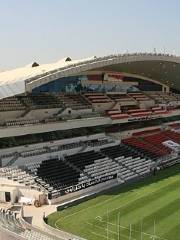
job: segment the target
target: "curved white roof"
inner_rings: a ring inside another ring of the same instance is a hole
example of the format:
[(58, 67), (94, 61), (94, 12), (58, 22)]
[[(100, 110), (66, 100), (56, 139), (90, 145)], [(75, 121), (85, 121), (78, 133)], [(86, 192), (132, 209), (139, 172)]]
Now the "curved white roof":
[(95, 57), (93, 57), (89, 58), (80, 60), (66, 61), (67, 58), (64, 58), (54, 63), (48, 64), (44, 64), (34, 67), (32, 67), (32, 63), (20, 68), (17, 68), (12, 70), (0, 72), (0, 98), (3, 98), (23, 93), (26, 91), (25, 81), (48, 73), (48, 72), (63, 68), (63, 67), (67, 67), (70, 65), (80, 63), (89, 60), (91, 60)]
[(84, 59), (80, 60), (66, 61), (67, 58), (62, 59), (54, 63), (48, 64), (43, 64), (36, 67), (32, 67), (32, 63), (20, 68), (17, 68), (12, 70), (1, 72), (0, 73), (0, 85), (7, 84), (11, 84), (17, 82), (26, 80), (39, 75), (44, 74), (49, 72), (63, 67), (68, 67), (66, 66), (70, 65), (83, 62), (88, 60), (92, 60), (94, 58), (92, 57), (93, 58)]
[(150, 61), (154, 60), (171, 62), (180, 63), (180, 58), (175, 56), (169, 55), (157, 54), (153, 54), (139, 53), (141, 54), (134, 53), (136, 54), (113, 55), (102, 57), (93, 57), (85, 59), (77, 60), (66, 61), (67, 58), (62, 59), (54, 63), (50, 64), (44, 64), (36, 67), (32, 67), (32, 63), (24, 67), (15, 69), (8, 71), (0, 72), (0, 98), (3, 98), (23, 93), (27, 91), (31, 91), (32, 89), (41, 85), (52, 81), (61, 77), (80, 73), (81, 72), (98, 68), (103, 67), (110, 65), (122, 63), (142, 61)]

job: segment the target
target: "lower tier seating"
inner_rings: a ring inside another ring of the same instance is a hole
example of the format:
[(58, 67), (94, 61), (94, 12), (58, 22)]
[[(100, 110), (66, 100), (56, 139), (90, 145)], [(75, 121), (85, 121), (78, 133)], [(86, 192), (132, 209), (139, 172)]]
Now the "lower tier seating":
[(147, 136), (146, 135), (143, 139), (147, 142), (148, 142), (153, 145), (158, 146), (158, 148), (160, 148), (164, 155), (167, 155), (171, 153), (171, 149), (163, 145), (163, 142), (168, 140), (172, 139), (171, 136), (171, 134), (166, 136), (165, 131), (161, 132), (151, 135)]
[(71, 163), (72, 163), (80, 169), (80, 170), (84, 169), (85, 166), (90, 164), (94, 163), (94, 161), (98, 159), (103, 158), (101, 154), (98, 152), (93, 151), (89, 151), (87, 152), (79, 153), (74, 155), (68, 156), (65, 157), (65, 159)]
[[(49, 184), (47, 185), (50, 185), (51, 187), (52, 188), (58, 190), (62, 190), (67, 188), (73, 185), (77, 185), (78, 183), (78, 178), (80, 177), (80, 173), (75, 170), (64, 161), (60, 159), (56, 158), (58, 159), (54, 159), (46, 160), (41, 163), (40, 164), (37, 170), (37, 176), (41, 179), (36, 179), (37, 181), (46, 187), (49, 187), (45, 185)], [(48, 183), (44, 185), (44, 181), (46, 183)]]
[(133, 155), (133, 157), (136, 157), (140, 155), (138, 154), (133, 152), (126, 148), (125, 146), (121, 145), (117, 145), (115, 146), (108, 147), (106, 148), (102, 148), (101, 151), (102, 152), (106, 155), (113, 159), (120, 156), (129, 157)]
[(80, 190), (87, 187), (117, 178), (119, 182), (123, 183), (134, 178), (142, 176), (149, 173), (151, 168), (152, 161), (137, 151), (131, 149), (127, 146), (122, 144), (109, 147), (103, 148), (99, 151), (93, 151), (82, 152), (71, 155), (67, 155), (60, 159), (56, 158), (45, 160), (40, 163), (35, 164), (31, 167), (31, 171), (36, 175), (36, 181), (44, 187), (48, 191), (50, 199), (72, 192)]
[[(153, 154), (155, 158), (159, 158), (158, 157), (170, 155), (172, 153), (172, 149), (168, 148), (170, 147), (165, 146), (164, 142), (171, 140), (172, 141), (178, 144), (180, 144), (180, 134), (177, 132), (170, 130), (165, 130), (163, 131), (158, 128), (150, 130), (138, 132), (132, 135), (134, 136), (127, 139), (123, 139), (123, 143), (137, 149), (137, 150), (141, 151), (145, 151), (149, 154)], [(153, 158), (153, 156), (149, 156), (152, 158)]]
[(140, 151), (154, 159), (155, 157), (156, 159), (161, 156), (166, 155), (166, 153), (157, 147), (153, 145), (150, 143), (146, 142), (141, 139), (133, 137), (127, 139), (125, 139), (122, 141), (123, 143), (132, 147), (139, 151)]

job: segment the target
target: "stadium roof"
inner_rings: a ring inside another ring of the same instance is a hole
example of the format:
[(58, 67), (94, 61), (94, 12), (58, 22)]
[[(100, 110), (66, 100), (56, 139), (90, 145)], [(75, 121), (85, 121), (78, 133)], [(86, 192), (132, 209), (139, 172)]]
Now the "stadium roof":
[(34, 88), (57, 79), (68, 76), (79, 74), (83, 72), (91, 70), (116, 71), (124, 72), (144, 77), (161, 82), (173, 88), (180, 90), (180, 57), (170, 55), (158, 54), (136, 53), (134, 54), (127, 54), (111, 55), (103, 57), (93, 57), (85, 59), (77, 60), (73, 60), (69, 57), (63, 59), (54, 63), (50, 64), (46, 64), (40, 65), (35, 62), (24, 67), (11, 70), (10, 71), (0, 72), (0, 98), (4, 98), (10, 96), (12, 96), (23, 93), (27, 91), (30, 91)]

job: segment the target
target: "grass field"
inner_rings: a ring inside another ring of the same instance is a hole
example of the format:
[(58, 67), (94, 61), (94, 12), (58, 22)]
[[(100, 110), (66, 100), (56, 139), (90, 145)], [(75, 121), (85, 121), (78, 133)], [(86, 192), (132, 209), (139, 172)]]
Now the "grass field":
[(85, 238), (89, 240), (147, 240), (151, 239), (158, 240), (180, 240), (180, 164), (159, 172), (158, 175), (150, 177), (140, 182), (132, 184), (128, 186), (121, 187), (117, 187), (92, 199), (75, 206), (49, 215), (47, 221), (52, 226)]

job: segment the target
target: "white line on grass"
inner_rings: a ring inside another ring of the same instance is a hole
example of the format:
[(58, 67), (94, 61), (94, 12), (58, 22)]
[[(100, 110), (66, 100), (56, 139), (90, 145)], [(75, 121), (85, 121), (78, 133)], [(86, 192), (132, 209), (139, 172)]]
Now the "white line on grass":
[[(93, 223), (87, 222), (86, 221), (87, 224), (97, 228), (102, 229), (105, 231), (107, 231), (107, 229), (108, 228), (103, 228), (103, 227), (96, 225), (91, 224)], [(108, 230), (108, 231), (113, 233), (114, 234), (118, 235), (118, 233), (114, 231), (110, 230)], [(120, 235), (123, 236), (129, 239), (129, 236), (122, 234)], [(132, 240), (136, 240), (136, 239), (131, 237)], [(105, 238), (107, 239), (107, 235)]]
[[(60, 221), (61, 219), (65, 219), (73, 216), (74, 215), (81, 213), (79, 212), (84, 212), (92, 208), (95, 208), (100, 205), (100, 206), (112, 201), (115, 199), (120, 197), (120, 194), (119, 194), (115, 196), (114, 196), (103, 201), (96, 204), (90, 206), (86, 208), (84, 208), (71, 214), (67, 215), (56, 220), (56, 222)], [(119, 209), (133, 202), (142, 198), (142, 197), (150, 195), (156, 193), (154, 192), (159, 192), (157, 191), (161, 190), (162, 187), (160, 187), (158, 188), (153, 191), (152, 191), (148, 194), (144, 194), (139, 197), (138, 197), (131, 201), (127, 202), (119, 208), (114, 208), (114, 210)], [(168, 184), (165, 185), (167, 186), (172, 184), (172, 182)], [(177, 181), (172, 181), (175, 182)]]
[[(97, 233), (93, 231), (90, 231), (88, 230), (90, 233), (95, 235), (99, 237), (99, 236), (104, 238), (107, 239), (107, 236), (100, 234)], [(112, 239), (108, 239), (111, 240), (116, 240), (114, 238), (110, 238)]]
[[(155, 237), (156, 239), (165, 240), (169, 240), (167, 239), (156, 235)], [(149, 233), (143, 232), (142, 231), (143, 234), (152, 237), (150, 236), (154, 236), (154, 235)], [(119, 227), (121, 228), (128, 229), (130, 228), (122, 225), (119, 225)], [(142, 233), (140, 231), (133, 229), (132, 228), (132, 232)], [(108, 224), (114, 226), (118, 226), (118, 225), (110, 222), (108, 222)], [(103, 222), (107, 224), (107, 222), (102, 220), (99, 222)]]
[[(101, 206), (105, 205), (105, 204), (114, 200), (115, 199), (119, 198), (120, 196), (120, 194), (117, 195), (112, 197), (111, 197), (103, 201), (96, 204), (90, 206), (86, 208), (84, 208), (71, 214), (67, 215), (63, 217), (58, 218), (55, 223), (55, 227), (59, 229), (61, 229), (58, 226), (58, 222), (59, 222), (63, 219), (65, 219), (73, 216), (80, 213), (80, 212), (84, 212), (90, 209), (95, 208), (100, 205)], [(133, 203), (133, 202), (138, 200), (145, 196), (151, 195), (159, 191), (162, 187), (160, 187), (158, 188), (153, 191), (152, 191), (148, 194), (143, 194), (139, 197), (136, 198), (131, 201), (126, 202), (125, 204), (121, 205), (121, 207), (115, 208), (114, 209), (109, 212), (111, 212), (115, 210), (120, 209), (131, 203)], [(167, 240), (169, 239), (161, 238), (161, 240)], [(172, 184), (172, 181), (171, 183), (165, 185), (167, 186)], [(177, 182), (177, 180), (174, 180), (173, 182)]]

